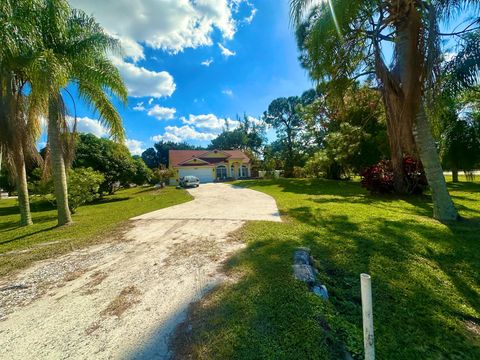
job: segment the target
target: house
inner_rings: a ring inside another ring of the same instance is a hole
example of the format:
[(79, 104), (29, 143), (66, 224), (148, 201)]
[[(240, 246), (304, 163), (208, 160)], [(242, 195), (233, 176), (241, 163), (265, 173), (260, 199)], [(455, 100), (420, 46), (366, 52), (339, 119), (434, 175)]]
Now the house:
[(246, 178), (251, 176), (251, 162), (248, 156), (243, 152), (239, 150), (169, 150), (169, 168), (175, 170), (176, 176), (170, 179), (170, 185), (178, 185), (179, 179), (184, 176), (195, 176), (199, 179), (201, 183), (205, 183), (212, 182), (229, 178), (235, 179), (242, 178)]

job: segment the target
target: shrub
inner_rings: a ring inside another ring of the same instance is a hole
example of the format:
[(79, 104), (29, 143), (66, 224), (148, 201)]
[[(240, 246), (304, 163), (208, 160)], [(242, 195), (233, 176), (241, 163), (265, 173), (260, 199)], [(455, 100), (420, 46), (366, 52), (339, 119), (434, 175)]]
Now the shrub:
[(105, 178), (103, 174), (90, 168), (77, 168), (75, 169), (70, 169), (68, 175), (68, 190), (69, 206), (72, 213), (74, 213), (79, 206), (92, 201), (100, 197), (100, 185), (104, 182)]
[(167, 185), (169, 182), (170, 178), (173, 178), (177, 176), (176, 171), (173, 169), (169, 169), (159, 168), (153, 171), (153, 175), (151, 178), (151, 183), (154, 184), (166, 183)]
[(295, 166), (293, 170), (293, 174), (292, 174), (294, 178), (304, 178), (306, 177), (306, 173), (303, 167)]
[(345, 172), (345, 168), (340, 165), (331, 154), (327, 149), (322, 149), (315, 153), (307, 162), (305, 166), (305, 171), (308, 176), (317, 177), (323, 176), (328, 179), (339, 180), (343, 177), (348, 177)]
[(150, 182), (153, 176), (153, 173), (151, 169), (147, 167), (143, 160), (140, 158), (138, 158), (133, 160), (133, 172), (129, 177), (128, 181), (140, 186)]
[[(373, 193), (394, 193), (394, 179), (393, 168), (390, 160), (383, 160), (378, 163), (365, 169), (361, 175), (362, 179), (361, 183), (363, 187)], [(412, 194), (422, 194), (428, 185), (421, 162), (416, 160), (410, 156), (405, 156), (403, 160), (403, 164), (407, 185), (407, 193)]]

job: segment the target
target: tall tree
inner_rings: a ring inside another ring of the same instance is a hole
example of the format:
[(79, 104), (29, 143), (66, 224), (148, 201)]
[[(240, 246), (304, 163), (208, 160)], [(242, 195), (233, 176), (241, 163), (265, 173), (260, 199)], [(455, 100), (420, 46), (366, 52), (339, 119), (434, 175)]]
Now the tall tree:
[(58, 225), (65, 225), (71, 223), (71, 216), (68, 204), (68, 195), (65, 160), (67, 140), (65, 134), (68, 127), (66, 120), (66, 109), (61, 91), (70, 83), (75, 85), (81, 98), (88, 104), (98, 111), (100, 119), (109, 130), (114, 139), (120, 141), (124, 140), (124, 131), (121, 118), (106, 92), (107, 90), (125, 103), (127, 98), (127, 92), (118, 70), (107, 56), (108, 52), (118, 50), (118, 42), (107, 34), (93, 18), (78, 10), (71, 9), (66, 0), (44, 0), (42, 8), (37, 16), (40, 18), (42, 42), (46, 62), (41, 75), (37, 82), (33, 82), (33, 87), (39, 87), (45, 90), (45, 99), (48, 103), (48, 138), (58, 214)]
[[(336, 88), (348, 86), (352, 80), (370, 74), (374, 75), (385, 106), (391, 153), (395, 174), (395, 186), (398, 191), (404, 191), (405, 185), (402, 162), (404, 155), (418, 153), (423, 163), (428, 181), (431, 188), (434, 205), (434, 217), (441, 220), (454, 220), (459, 217), (447, 190), (445, 180), (424, 108), (424, 91), (435, 79), (439, 56), (439, 22), (468, 5), (470, 1), (432, 1), (390, 0), (386, 1), (332, 0), (313, 7), (313, 0), (291, 0), (292, 19), (297, 27), (302, 62), (310, 71), (311, 76), (317, 81), (329, 79)], [(391, 65), (386, 63), (387, 57), (383, 49), (393, 47), (394, 49)]]
[(285, 168), (285, 177), (293, 177), (294, 167), (297, 163), (298, 140), (300, 132), (304, 126), (304, 124), (299, 106), (311, 103), (315, 97), (315, 93), (312, 89), (303, 93), (301, 97), (295, 96), (284, 98), (279, 98), (272, 101), (268, 108), (264, 113), (263, 120), (275, 129), (278, 139), (285, 144), (286, 151)]
[(226, 128), (219, 134), (217, 138), (213, 139), (208, 147), (210, 149), (220, 149), (231, 150), (236, 149), (245, 151), (249, 151), (254, 154), (259, 155), (266, 140), (265, 137), (265, 125), (260, 121), (244, 114), (243, 119), (237, 116), (238, 127), (232, 130)]
[[(5, 0), (0, 2), (0, 60), (0, 155), (5, 161), (10, 170), (9, 172), (15, 180), (21, 217), (21, 225), (31, 225), (31, 219), (25, 162), (29, 159), (39, 159), (35, 146), (35, 142), (40, 130), (36, 108), (27, 98), (25, 90), (38, 72), (37, 67), (39, 60), (38, 46), (39, 42), (37, 23), (35, 20), (36, 12), (39, 8), (39, 2), (32, 0)], [(35, 97), (35, 92), (32, 88), (30, 97)], [(32, 19), (32, 21), (25, 21), (25, 19)]]

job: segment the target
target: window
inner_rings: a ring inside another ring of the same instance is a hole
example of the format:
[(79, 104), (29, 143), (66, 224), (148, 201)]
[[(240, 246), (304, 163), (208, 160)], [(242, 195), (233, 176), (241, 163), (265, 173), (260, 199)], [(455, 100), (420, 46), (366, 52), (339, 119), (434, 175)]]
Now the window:
[(225, 166), (221, 165), (216, 168), (216, 177), (222, 179), (226, 178), (227, 176), (227, 168)]
[(240, 178), (241, 177), (248, 177), (248, 170), (246, 166), (244, 164), (241, 168)]

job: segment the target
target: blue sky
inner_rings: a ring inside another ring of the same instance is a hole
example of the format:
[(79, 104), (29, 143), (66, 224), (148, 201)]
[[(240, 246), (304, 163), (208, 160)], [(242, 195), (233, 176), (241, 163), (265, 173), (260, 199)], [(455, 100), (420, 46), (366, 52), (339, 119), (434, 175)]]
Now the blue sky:
[[(94, 16), (107, 31), (119, 39), (123, 45), (124, 55), (112, 57), (123, 75), (131, 95), (127, 106), (118, 105), (127, 133), (127, 145), (135, 155), (159, 140), (186, 141), (193, 144), (205, 145), (219, 132), (227, 120), (235, 127), (235, 117), (244, 113), (258, 119), (273, 99), (283, 96), (299, 95), (312, 86), (305, 71), (299, 67), (294, 36), (289, 25), (288, 10), (288, 1), (270, 0), (198, 0), (194, 2), (187, 0), (123, 0), (109, 1), (87, 0), (71, 0), (72, 6), (79, 8)], [(77, 114), (80, 131), (88, 131), (100, 136), (108, 136), (92, 110), (76, 99)]]
[[(112, 61), (117, 65), (125, 81), (130, 94), (127, 106), (116, 103), (124, 122), (127, 136), (126, 144), (133, 154), (139, 154), (158, 140), (184, 141), (198, 145), (206, 145), (221, 132), (227, 121), (232, 128), (236, 125), (235, 118), (245, 113), (257, 121), (273, 99), (284, 96), (298, 95), (313, 86), (305, 71), (299, 65), (294, 35), (289, 25), (289, 0), (69, 0), (73, 7), (79, 8), (94, 16), (107, 32), (119, 40), (124, 50), (122, 54), (111, 54)], [(76, 98), (76, 104), (79, 131), (93, 133), (98, 136), (108, 136), (108, 132), (97, 119), (96, 113)], [(74, 106), (67, 96), (67, 103), (72, 114)], [(454, 28), (458, 20), (442, 27)], [(471, 15), (467, 12), (459, 17), (463, 20)], [(273, 131), (269, 130), (269, 139), (274, 138)], [(40, 147), (45, 141), (45, 135), (41, 138)], [(70, 88), (71, 93), (75, 94), (74, 88)]]

